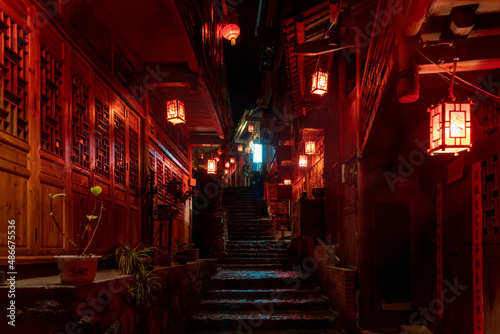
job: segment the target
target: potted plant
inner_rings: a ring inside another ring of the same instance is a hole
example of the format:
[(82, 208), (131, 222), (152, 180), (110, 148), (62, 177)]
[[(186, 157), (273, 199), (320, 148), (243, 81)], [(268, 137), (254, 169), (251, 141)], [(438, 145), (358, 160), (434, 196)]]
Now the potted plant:
[[(80, 232), (74, 240), (69, 237), (62, 229), (57, 220), (57, 214), (54, 210), (53, 205), (53, 201), (57, 198), (67, 196), (63, 193), (57, 194), (49, 194), (50, 204), (50, 216), (61, 234), (76, 250), (76, 255), (56, 255), (60, 276), (62, 284), (76, 285), (92, 283), (96, 274), (98, 262), (101, 256), (87, 253), (100, 224), (104, 207), (100, 194), (102, 193), (102, 188), (96, 185), (89, 187), (89, 191), (87, 199), (87, 209), (93, 203), (93, 209), (88, 212), (82, 219), (80, 226)], [(91, 172), (91, 180), (90, 184), (93, 184), (94, 174), (94, 168)]]
[(124, 242), (116, 249), (115, 254), (116, 259), (118, 266), (121, 270), (123, 275), (135, 275), (139, 271), (141, 266), (147, 266), (147, 263), (151, 262), (151, 258), (149, 254), (154, 250), (153, 247), (144, 248), (139, 244), (134, 248), (130, 247), (129, 242)]
[(186, 264), (188, 260), (187, 253), (188, 250), (193, 248), (194, 244), (190, 244), (185, 242), (182, 242), (176, 238), (175, 239), (175, 244), (176, 248), (175, 255), (176, 262), (180, 264)]

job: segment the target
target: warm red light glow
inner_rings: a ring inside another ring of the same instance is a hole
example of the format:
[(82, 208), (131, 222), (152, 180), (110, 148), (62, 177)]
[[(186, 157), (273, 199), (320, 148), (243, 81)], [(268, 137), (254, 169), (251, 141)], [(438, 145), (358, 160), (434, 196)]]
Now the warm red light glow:
[(313, 141), (309, 141), (305, 142), (305, 154), (306, 154), (310, 155), (315, 154), (315, 142)]
[(219, 157), (215, 157), (214, 159), (218, 162), (220, 161)]
[(235, 162), (235, 158), (230, 158), (230, 163), (234, 164)]
[(284, 185), (291, 185), (291, 180), (290, 179), (286, 179), (285, 181), (284, 179)]
[(241, 152), (243, 151), (243, 145), (238, 145), (238, 151)]
[(328, 73), (319, 71), (316, 71), (313, 75), (312, 80), (311, 93), (315, 94), (322, 95), (326, 93), (328, 89)]
[(248, 126), (248, 132), (252, 133), (254, 130), (254, 125), (250, 124)]
[(175, 124), (181, 123), (185, 123), (186, 119), (185, 118), (185, 107), (183, 102), (179, 100), (175, 99), (174, 100), (170, 100), (166, 102), (167, 114), (167, 120), (172, 123)]
[(471, 110), (472, 102), (466, 103), (459, 103), (449, 102), (447, 103), (441, 103), (436, 106), (432, 106), (427, 110), (430, 114), (430, 147), (428, 151), (431, 155), (442, 153), (452, 153), (456, 155), (462, 151), (470, 151), (471, 143)]
[(238, 25), (232, 23), (225, 25), (222, 29), (222, 36), (226, 39), (231, 41), (231, 45), (235, 45), (236, 43), (236, 38), (238, 38), (240, 34), (240, 29)]
[(201, 153), (200, 158), (203, 159), (204, 159), (204, 155), (205, 154)]
[(224, 172), (225, 175), (229, 174), (229, 170), (227, 169), (225, 169)]
[(216, 172), (216, 161), (214, 160), (208, 160), (207, 165), (207, 173), (210, 174), (215, 174)]
[(308, 163), (308, 159), (306, 155), (300, 155), (299, 158), (299, 167), (305, 168), (306, 166), (307, 168)]
[(230, 168), (230, 163), (228, 162), (225, 163), (225, 168)]

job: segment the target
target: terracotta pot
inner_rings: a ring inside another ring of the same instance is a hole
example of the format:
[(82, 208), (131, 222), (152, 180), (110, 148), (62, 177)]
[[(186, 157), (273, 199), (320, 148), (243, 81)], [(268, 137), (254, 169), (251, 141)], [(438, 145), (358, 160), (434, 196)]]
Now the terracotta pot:
[(187, 250), (186, 251), (187, 261), (195, 261), (199, 259), (199, 250), (197, 249), (189, 249)]
[(57, 260), (59, 270), (59, 274), (61, 279), (61, 283), (67, 285), (73, 285), (90, 284), (93, 282), (96, 275), (98, 261), (102, 256), (88, 255), (62, 255), (60, 256), (54, 256)]
[(176, 262), (180, 264), (186, 264), (187, 262), (187, 255), (186, 251), (178, 251), (175, 256)]

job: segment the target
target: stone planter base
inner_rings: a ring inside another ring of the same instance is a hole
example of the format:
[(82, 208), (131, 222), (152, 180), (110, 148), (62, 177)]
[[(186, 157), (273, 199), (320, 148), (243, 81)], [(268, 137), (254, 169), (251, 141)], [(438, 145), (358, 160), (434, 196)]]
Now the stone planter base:
[(59, 270), (59, 274), (61, 279), (61, 283), (65, 285), (74, 285), (91, 284), (94, 280), (96, 274), (98, 262), (101, 256), (94, 256), (86, 255), (82, 256), (76, 255), (63, 255), (59, 256), (54, 256), (57, 260)]

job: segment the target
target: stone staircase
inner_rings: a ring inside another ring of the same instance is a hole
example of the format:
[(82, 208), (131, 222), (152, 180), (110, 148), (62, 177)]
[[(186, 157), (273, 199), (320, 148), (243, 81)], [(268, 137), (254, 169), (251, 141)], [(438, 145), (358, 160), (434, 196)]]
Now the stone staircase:
[(210, 287), (201, 303), (201, 311), (191, 319), (192, 333), (263, 333), (339, 333), (331, 329), (336, 323), (337, 313), (329, 309), (328, 300), (312, 282), (310, 275), (290, 270), (290, 241), (275, 240), (272, 222), (258, 218), (254, 194), (250, 188), (234, 187), (224, 189), (223, 204), (232, 212), (228, 224), (229, 239), (226, 245), (226, 252), (220, 272), (211, 279)]

